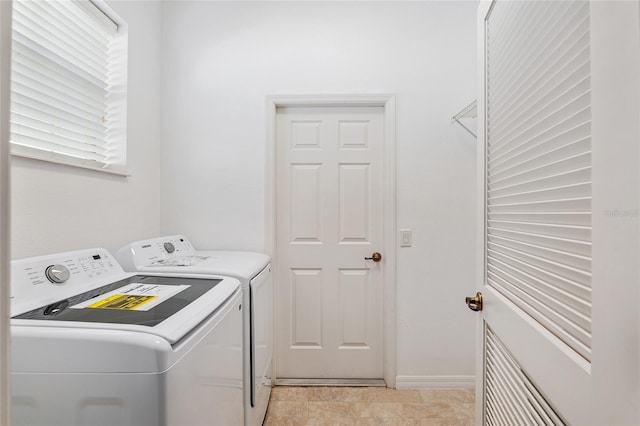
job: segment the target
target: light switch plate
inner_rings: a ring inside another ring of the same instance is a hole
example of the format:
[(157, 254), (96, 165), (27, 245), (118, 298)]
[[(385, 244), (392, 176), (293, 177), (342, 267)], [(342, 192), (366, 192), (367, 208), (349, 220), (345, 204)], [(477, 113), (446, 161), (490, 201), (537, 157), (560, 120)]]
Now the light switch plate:
[(412, 234), (410, 229), (400, 229), (400, 247), (411, 247), (412, 245)]

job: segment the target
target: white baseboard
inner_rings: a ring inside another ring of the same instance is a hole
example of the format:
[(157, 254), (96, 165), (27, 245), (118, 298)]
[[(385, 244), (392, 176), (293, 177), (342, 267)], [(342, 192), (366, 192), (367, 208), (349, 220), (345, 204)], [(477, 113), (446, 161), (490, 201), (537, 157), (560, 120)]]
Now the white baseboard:
[(451, 389), (475, 389), (476, 376), (472, 375), (458, 375), (436, 376), (412, 376), (400, 375), (396, 377), (396, 388), (401, 389), (439, 388), (442, 389), (446, 388)]
[(384, 380), (380, 379), (295, 379), (279, 378), (275, 380), (275, 386), (331, 386), (338, 387), (336, 386), (359, 387), (386, 387)]

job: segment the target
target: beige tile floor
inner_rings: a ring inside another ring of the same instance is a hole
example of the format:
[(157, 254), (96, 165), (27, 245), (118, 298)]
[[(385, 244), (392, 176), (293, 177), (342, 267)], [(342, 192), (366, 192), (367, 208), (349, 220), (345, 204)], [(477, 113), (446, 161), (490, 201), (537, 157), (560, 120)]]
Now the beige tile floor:
[(279, 386), (273, 388), (269, 406), (264, 423), (265, 426), (279, 425), (286, 426), (307, 425), (311, 426), (372, 425), (414, 426), (421, 425), (461, 425), (470, 426), (474, 424), (474, 393), (470, 390), (401, 390), (378, 387), (297, 387)]

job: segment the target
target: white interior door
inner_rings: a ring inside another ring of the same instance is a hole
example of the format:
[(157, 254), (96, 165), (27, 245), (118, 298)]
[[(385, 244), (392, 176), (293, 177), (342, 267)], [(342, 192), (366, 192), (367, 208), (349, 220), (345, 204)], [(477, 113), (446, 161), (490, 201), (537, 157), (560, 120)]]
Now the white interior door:
[[(324, 379), (383, 378), (382, 318), (382, 282), (384, 262), (382, 216), (383, 185), (382, 174), (383, 107), (293, 107), (277, 109), (277, 314), (277, 378)], [(367, 260), (375, 251), (383, 255), (382, 261)]]
[(639, 279), (639, 164), (640, 40), (638, 2), (550, 2), (497, 0), (480, 5), (479, 36), (482, 95), (479, 100), (481, 193), (482, 258), (478, 290), (483, 294), (483, 309), (480, 314), (478, 423), (507, 425), (518, 424), (640, 424)]

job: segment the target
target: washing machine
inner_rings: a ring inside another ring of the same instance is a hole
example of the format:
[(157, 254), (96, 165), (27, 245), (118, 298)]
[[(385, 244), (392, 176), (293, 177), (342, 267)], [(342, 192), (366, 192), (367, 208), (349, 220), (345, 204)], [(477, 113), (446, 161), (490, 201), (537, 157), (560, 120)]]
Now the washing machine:
[(243, 340), (245, 349), (243, 353), (245, 425), (255, 426), (262, 425), (268, 405), (271, 388), (271, 371), (273, 348), (273, 289), (270, 259), (266, 254), (236, 251), (198, 251), (184, 235), (173, 235), (130, 243), (115, 254), (124, 269), (128, 271), (147, 272), (203, 274), (216, 274), (233, 277), (240, 281), (243, 294), (243, 316)]
[(228, 277), (159, 273), (125, 273), (109, 251), (98, 248), (12, 261), (11, 265), (12, 425), (51, 426), (91, 425), (95, 426), (242, 425), (244, 420), (241, 353), (242, 349), (242, 295), (239, 280)]

